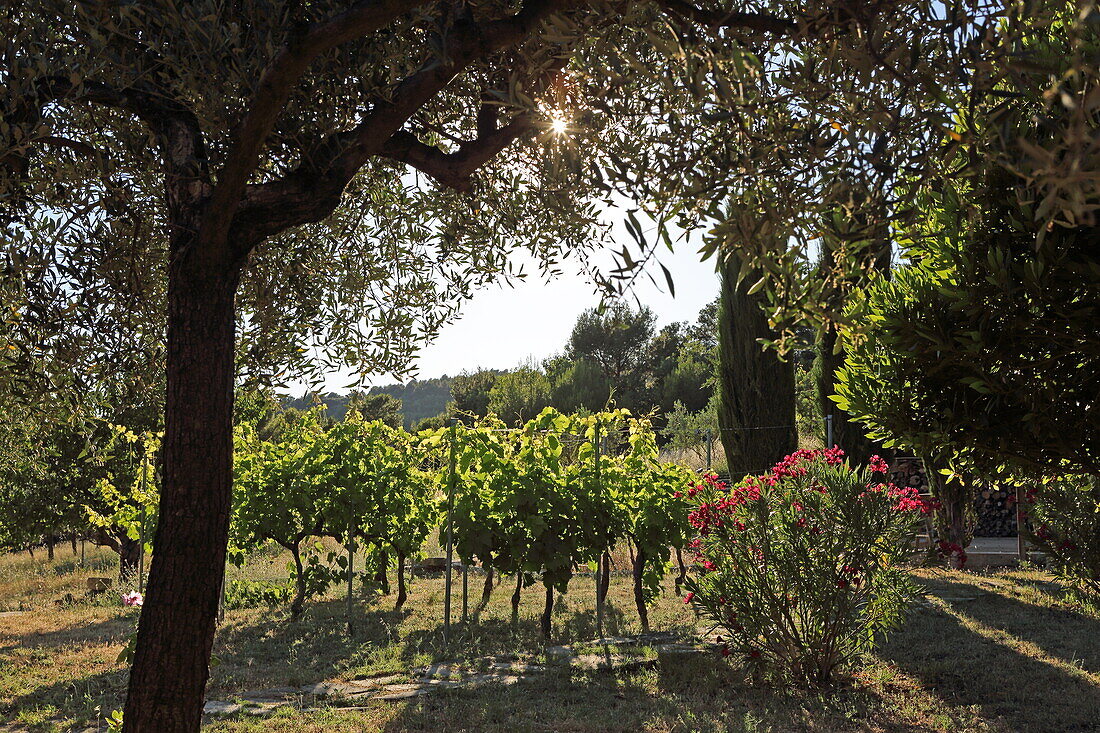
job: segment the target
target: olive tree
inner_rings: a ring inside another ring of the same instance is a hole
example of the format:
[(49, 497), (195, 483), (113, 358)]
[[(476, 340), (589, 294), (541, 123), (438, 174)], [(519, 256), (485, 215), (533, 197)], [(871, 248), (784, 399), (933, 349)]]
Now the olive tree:
[[(16, 0), (0, 13), (4, 43), (0, 65), (0, 223), (5, 229), (5, 339), (18, 338), (19, 346), (0, 355), (4, 365), (33, 373), (43, 356), (91, 362), (104, 337), (99, 315), (122, 309), (164, 336), (166, 374), (162, 493), (155, 556), (137, 640), (125, 713), (127, 730), (197, 730), (229, 526), (234, 379), (269, 381), (319, 374), (337, 362), (365, 371), (406, 372), (409, 355), (447, 320), (470, 289), (510, 271), (508, 252), (521, 244), (549, 271), (563, 255), (598, 243), (599, 197), (624, 194), (663, 225), (675, 219), (690, 227), (721, 216), (709, 203), (727, 199), (727, 188), (768, 177), (777, 183), (766, 210), (782, 227), (771, 241), (808, 237), (814, 199), (831, 170), (848, 167), (881, 177), (917, 175), (936, 146), (931, 134), (955, 114), (940, 93), (997, 19), (980, 1), (944, 4), (918, 0), (825, 3), (646, 0), (405, 0), (97, 3)], [(778, 282), (798, 270), (786, 254), (747, 240), (733, 242)], [(106, 279), (155, 283), (150, 297), (126, 299), (92, 285)], [(604, 284), (627, 286), (639, 258), (623, 251), (624, 266)], [(646, 253), (654, 243), (639, 226), (631, 232)], [(747, 132), (745, 116), (762, 121)]]

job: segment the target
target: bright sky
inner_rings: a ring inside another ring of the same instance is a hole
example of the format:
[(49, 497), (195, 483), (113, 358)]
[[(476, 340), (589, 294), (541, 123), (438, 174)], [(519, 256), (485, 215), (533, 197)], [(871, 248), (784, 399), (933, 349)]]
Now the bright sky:
[[(456, 374), (481, 368), (513, 368), (531, 359), (539, 361), (563, 349), (578, 315), (584, 310), (598, 305), (600, 299), (593, 286), (583, 274), (563, 266), (563, 275), (547, 281), (535, 271), (528, 269), (528, 278), (513, 285), (492, 286), (479, 292), (464, 305), (461, 318), (443, 328), (437, 339), (423, 349), (417, 361), (418, 378), (428, 378)], [(643, 274), (638, 278), (633, 293), (627, 300), (633, 307), (635, 297), (656, 312), (659, 327), (674, 321), (694, 321), (700, 309), (717, 296), (718, 282), (713, 260), (702, 262), (697, 252), (699, 242), (680, 240), (672, 252), (662, 245), (658, 253), (659, 260), (671, 273), (676, 291), (675, 298), (670, 294), (658, 265), (651, 261), (648, 268), (659, 287)], [(325, 383), (324, 390), (344, 392), (350, 380), (348, 372), (333, 373)], [(608, 269), (614, 266), (609, 250), (594, 255), (593, 262)], [(637, 248), (619, 223), (614, 229), (616, 238), (620, 243), (629, 243), (633, 254)], [(383, 375), (369, 381), (373, 385), (393, 384), (393, 377)], [(295, 384), (289, 391), (298, 395), (302, 388)]]
[[(533, 276), (513, 287), (495, 286), (480, 292), (465, 306), (460, 320), (445, 327), (436, 341), (421, 352), (418, 362), (421, 377), (432, 377), (485, 367), (511, 368), (531, 358), (540, 360), (563, 349), (579, 313), (598, 304), (600, 299), (584, 275), (572, 273), (547, 282)], [(716, 297), (719, 288), (712, 261), (702, 263), (694, 247), (687, 243), (671, 253), (666, 248), (660, 255), (661, 262), (670, 270), (676, 289), (675, 298), (670, 294), (656, 262), (649, 265), (658, 287), (643, 275), (626, 301), (635, 306), (634, 296), (658, 315), (658, 326), (675, 321), (694, 321), (700, 309)], [(598, 257), (596, 261), (611, 263), (610, 252)]]

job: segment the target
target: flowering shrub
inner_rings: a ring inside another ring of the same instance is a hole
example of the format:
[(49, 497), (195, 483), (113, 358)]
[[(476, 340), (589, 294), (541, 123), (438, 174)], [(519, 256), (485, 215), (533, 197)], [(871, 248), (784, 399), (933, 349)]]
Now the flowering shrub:
[(1066, 476), (1046, 479), (1037, 487), (1028, 490), (1024, 498), (1024, 511), (1031, 527), (1028, 539), (1047, 554), (1051, 566), (1061, 580), (1084, 588), (1094, 593), (1100, 593), (1100, 481), (1096, 477), (1080, 476)]
[(946, 560), (953, 567), (957, 569), (961, 569), (965, 567), (968, 557), (964, 549), (960, 544), (951, 542), (944, 540), (939, 540), (937, 544), (937, 551), (938, 555)]
[(875, 456), (868, 469), (851, 469), (838, 448), (822, 451), (796, 451), (766, 475), (748, 478), (732, 488), (711, 479), (691, 489), (688, 495), (698, 502), (689, 519), (698, 536), (690, 543), (702, 572), (688, 580), (686, 601), (723, 631), (724, 652), (799, 682), (826, 684), (835, 672), (871, 649), (877, 635), (897, 626), (915, 591), (908, 574), (897, 565), (910, 546), (919, 516), (933, 509), (913, 490), (875, 480), (886, 473), (886, 464)]
[(142, 594), (136, 591), (132, 591), (122, 595), (121, 599), (124, 605), (130, 607), (141, 607), (143, 604), (143, 598)]

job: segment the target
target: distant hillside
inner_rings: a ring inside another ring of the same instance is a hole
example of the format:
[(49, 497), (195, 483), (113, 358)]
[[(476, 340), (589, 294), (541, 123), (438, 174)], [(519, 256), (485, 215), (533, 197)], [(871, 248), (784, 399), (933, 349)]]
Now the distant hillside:
[[(401, 400), (404, 426), (408, 428), (421, 419), (434, 416), (443, 412), (447, 403), (451, 398), (451, 377), (445, 375), (438, 378), (422, 380), (414, 379), (407, 383), (370, 387), (368, 394), (385, 393)], [(320, 397), (326, 408), (326, 414), (333, 419), (341, 420), (347, 410), (347, 405), (350, 395), (331, 392)], [(300, 409), (308, 409), (313, 403), (311, 395), (297, 398), (288, 398), (285, 402), (285, 406)]]

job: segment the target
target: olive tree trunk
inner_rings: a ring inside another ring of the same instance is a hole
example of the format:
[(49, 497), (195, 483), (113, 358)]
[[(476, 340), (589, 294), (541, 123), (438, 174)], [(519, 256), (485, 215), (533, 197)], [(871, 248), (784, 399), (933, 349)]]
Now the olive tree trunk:
[(130, 676), (124, 719), (125, 731), (197, 731), (200, 725), (226, 557), (231, 499), (232, 463), (232, 429), (235, 329), (234, 301), (239, 270), (224, 245), (220, 248), (177, 229), (173, 238), (169, 265), (163, 481), (156, 532), (157, 553), (153, 556)]

